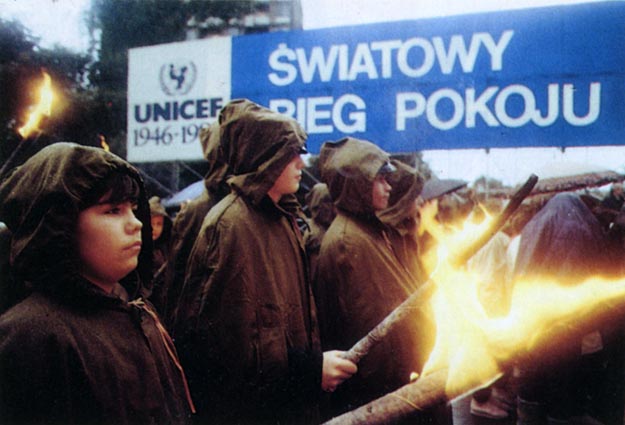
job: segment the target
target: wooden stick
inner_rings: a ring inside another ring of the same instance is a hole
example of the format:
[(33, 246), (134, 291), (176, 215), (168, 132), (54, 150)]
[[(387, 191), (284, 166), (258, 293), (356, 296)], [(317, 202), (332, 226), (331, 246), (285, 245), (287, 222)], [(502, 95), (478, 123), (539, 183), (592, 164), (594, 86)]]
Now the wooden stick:
[[(484, 386), (470, 383), (463, 388), (456, 389), (457, 394), (447, 395), (446, 390), (448, 367), (443, 367), (422, 376), (417, 380), (351, 411), (347, 412), (328, 421), (323, 425), (350, 425), (363, 424), (370, 425), (394, 423), (418, 412), (435, 406), (452, 398), (471, 393)], [(557, 322), (538, 339), (536, 344), (504, 358), (499, 359), (500, 370), (507, 370), (517, 363), (521, 365), (534, 361), (533, 359), (551, 356), (574, 343), (579, 343), (582, 335), (611, 323), (621, 323), (625, 312), (625, 298), (607, 299), (584, 312), (571, 314)], [(492, 379), (497, 379), (496, 374)]]
[[(344, 357), (356, 363), (369, 352), (371, 348), (384, 339), (397, 323), (426, 303), (434, 292), (436, 284), (432, 279), (428, 279), (422, 286), (397, 307), (366, 335), (347, 351)], [(487, 243), (501, 228), (523, 201), (528, 196), (538, 180), (537, 176), (532, 174), (527, 181), (512, 197), (503, 212), (498, 215), (485, 232), (481, 235), (469, 246), (454, 256), (452, 260), (452, 264), (459, 266), (465, 263)]]
[(394, 423), (417, 412), (446, 401), (445, 386), (448, 372), (447, 367), (433, 372), (420, 378), (416, 381), (398, 389), (354, 410), (332, 419), (324, 424), (326, 425), (382, 424)]
[(459, 267), (463, 265), (485, 245), (504, 225), (518, 208), (524, 200), (531, 192), (538, 180), (537, 176), (532, 174), (528, 179), (513, 195), (503, 211), (493, 220), (488, 229), (468, 246), (454, 256), (451, 261), (452, 265)]

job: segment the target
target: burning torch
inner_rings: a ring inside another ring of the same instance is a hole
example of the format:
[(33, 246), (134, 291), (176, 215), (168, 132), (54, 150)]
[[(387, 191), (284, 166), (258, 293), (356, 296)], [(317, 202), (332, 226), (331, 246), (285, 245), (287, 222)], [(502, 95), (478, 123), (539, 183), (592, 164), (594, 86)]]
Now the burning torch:
[[(32, 109), (25, 124), (17, 130), (22, 140), (17, 147), (3, 164), (0, 170), (0, 179), (4, 177), (7, 172), (14, 167), (15, 163), (21, 152), (31, 144), (37, 141), (42, 132), (39, 126), (44, 117), (50, 117), (54, 95), (52, 88), (52, 81), (50, 76), (47, 72), (43, 71), (43, 79), (39, 91), (39, 99), (37, 103)], [(37, 131), (37, 136), (34, 138), (30, 137)]]

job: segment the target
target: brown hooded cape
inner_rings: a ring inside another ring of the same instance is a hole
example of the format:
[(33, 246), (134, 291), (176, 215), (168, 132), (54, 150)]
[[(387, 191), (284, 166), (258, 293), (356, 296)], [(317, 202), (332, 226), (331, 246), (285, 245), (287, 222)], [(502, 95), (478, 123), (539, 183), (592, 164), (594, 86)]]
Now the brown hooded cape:
[(316, 421), (316, 400), (320, 391), (321, 357), (316, 314), (310, 288), (303, 241), (294, 220), (302, 212), (294, 196), (284, 196), (276, 206), (266, 194), (283, 170), (304, 145), (306, 135), (295, 121), (247, 101), (243, 101), (246, 107), (227, 105), (225, 109), (236, 108), (219, 126), (219, 147), (232, 176), (228, 180), (233, 191), (211, 209), (205, 219), (191, 253), (175, 325), (176, 338), (191, 375), (191, 382), (204, 421), (215, 423), (302, 423)]
[[(0, 218), (12, 233), (10, 248), (11, 269), (20, 285), (32, 287), (32, 294), (0, 316), (0, 423), (93, 424), (174, 424), (190, 422), (190, 410), (186, 400), (183, 379), (167, 349), (153, 317), (144, 309), (127, 301), (146, 295), (142, 285), (149, 282), (151, 271), (151, 232), (147, 199), (137, 170), (116, 156), (102, 150), (66, 143), (57, 143), (42, 150), (13, 172), (0, 186)], [(75, 229), (82, 202), (113, 171), (125, 173), (137, 181), (141, 190), (137, 215), (142, 222), (142, 249), (137, 270), (126, 277), (111, 295), (106, 293), (79, 275)]]
[[(323, 349), (348, 349), (374, 327), (417, 288), (417, 283), (400, 261), (389, 240), (386, 226), (377, 218), (372, 206), (372, 186), (377, 173), (388, 160), (388, 155), (372, 143), (347, 137), (335, 143), (325, 143), (321, 149), (320, 164), (323, 179), (328, 185), (337, 209), (337, 215), (324, 237), (319, 257), (317, 288), (322, 295), (318, 302)], [(409, 382), (410, 373), (420, 367), (415, 337), (419, 328), (418, 323), (407, 323), (393, 331), (361, 360), (357, 374), (340, 386), (333, 395), (336, 403), (334, 414), (353, 409)]]

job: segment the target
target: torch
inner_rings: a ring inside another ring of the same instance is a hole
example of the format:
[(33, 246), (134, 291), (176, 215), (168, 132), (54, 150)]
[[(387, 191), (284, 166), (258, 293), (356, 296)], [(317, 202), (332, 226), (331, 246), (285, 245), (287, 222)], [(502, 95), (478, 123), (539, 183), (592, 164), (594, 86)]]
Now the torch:
[[(345, 354), (345, 358), (357, 363), (379, 342), (400, 322), (416, 308), (425, 304), (436, 288), (436, 282), (430, 278), (429, 280), (397, 307), (381, 322), (364, 337), (360, 340)], [(528, 179), (515, 193), (511, 198), (506, 207), (491, 223), (489, 227), (467, 247), (453, 256), (450, 262), (455, 266), (460, 266), (464, 264), (488, 242), (503, 226), (530, 193), (538, 180), (537, 176), (532, 174)]]
[[(16, 161), (24, 150), (30, 145), (36, 142), (42, 134), (39, 125), (42, 119), (51, 115), (52, 104), (54, 97), (52, 86), (52, 81), (50, 75), (44, 71), (43, 74), (43, 81), (39, 93), (39, 101), (31, 111), (25, 124), (17, 130), (22, 139), (17, 147), (5, 161), (0, 169), (0, 180), (4, 177), (6, 173), (16, 165)], [(37, 131), (37, 136), (33, 138), (30, 136)]]
[[(600, 324), (622, 318), (625, 302), (625, 278), (610, 281), (594, 277), (574, 288), (563, 288), (556, 283), (546, 282), (521, 282), (521, 296), (517, 297), (510, 316), (516, 319), (511, 326), (500, 326), (509, 318), (495, 319), (483, 329), (482, 338), (476, 344), (489, 350), (486, 356), (496, 364), (498, 369), (506, 369), (530, 359), (551, 355), (570, 342), (572, 336), (586, 333)], [(415, 381), (351, 411), (330, 420), (323, 425), (388, 424), (408, 417), (416, 412), (458, 397), (490, 384), (501, 375), (495, 368), (485, 374), (483, 381), (466, 380), (449, 391), (449, 380), (453, 367), (446, 363), (424, 374)], [(536, 314), (530, 301), (540, 299), (549, 308)], [(475, 363), (463, 365), (470, 374), (481, 365)], [(550, 308), (557, 302), (561, 302), (558, 309)], [(533, 328), (538, 330), (533, 334), (526, 331)]]

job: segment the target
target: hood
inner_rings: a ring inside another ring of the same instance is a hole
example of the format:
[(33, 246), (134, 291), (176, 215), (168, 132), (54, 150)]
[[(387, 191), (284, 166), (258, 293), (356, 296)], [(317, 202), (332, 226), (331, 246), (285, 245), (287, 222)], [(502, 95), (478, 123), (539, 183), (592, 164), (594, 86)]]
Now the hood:
[[(120, 158), (101, 149), (66, 143), (57, 143), (43, 149), (11, 173), (0, 185), (0, 221), (5, 222), (12, 234), (10, 257), (12, 270), (21, 281), (31, 282), (34, 286), (49, 285), (55, 282), (63, 282), (66, 286), (83, 280), (78, 275), (78, 256), (75, 245), (75, 231), (82, 200), (89, 197), (91, 191), (114, 170), (120, 170), (139, 182), (140, 195), (137, 217), (143, 222), (142, 235), (143, 245), (139, 257), (139, 268), (122, 282), (131, 295), (136, 295), (140, 288), (140, 281), (147, 285), (151, 280), (151, 262), (152, 248), (149, 206), (141, 177), (136, 169)], [(66, 293), (72, 288), (64, 287), (44, 287), (42, 289)]]
[(169, 215), (168, 215), (160, 197), (156, 196), (152, 196), (149, 200), (149, 204), (150, 212), (151, 216), (162, 216), (164, 219), (162, 232), (158, 239), (153, 242), (153, 248), (157, 248), (157, 245), (168, 244), (171, 238), (171, 234), (173, 225), (173, 221)]
[(254, 204), (260, 203), (290, 161), (305, 148), (306, 134), (299, 124), (293, 119), (258, 105), (246, 99), (232, 101), (221, 110), (219, 120), (219, 142), (218, 154), (227, 165), (225, 173), (229, 175), (228, 184), (252, 200)]
[(152, 196), (149, 200), (149, 204), (150, 210), (151, 215), (159, 215), (165, 217), (166, 219), (169, 218), (169, 217), (164, 206), (162, 205), (160, 197), (156, 196)]
[(199, 136), (205, 158), (208, 164), (208, 170), (204, 178), (204, 185), (207, 191), (210, 195), (218, 200), (226, 196), (229, 192), (229, 187), (226, 181), (228, 174), (228, 166), (219, 145), (219, 131), (222, 115), (220, 114), (219, 120), (215, 122), (211, 125), (202, 129)]
[(606, 271), (605, 264), (610, 258), (606, 256), (606, 240), (598, 220), (579, 197), (571, 193), (562, 193), (555, 196), (526, 224), (522, 232), (515, 268), (515, 275), (547, 275), (564, 279), (571, 284), (591, 275)]
[(326, 229), (329, 227), (336, 214), (332, 200), (327, 185), (324, 183), (316, 183), (307, 194), (305, 200), (310, 212), (311, 217), (314, 222)]
[(392, 160), (391, 163), (396, 168), (395, 172), (388, 175), (387, 180), (392, 187), (389, 202), (389, 207), (384, 210), (379, 212), (378, 216), (382, 222), (396, 229), (402, 233), (405, 231), (412, 231), (416, 225), (416, 218), (413, 213), (413, 206), (415, 201), (420, 194), (424, 184), (424, 180), (421, 174), (417, 170), (402, 162), (397, 160)]
[(370, 216), (375, 214), (372, 204), (372, 194), (373, 182), (381, 168), (389, 162), (389, 155), (377, 146), (371, 142), (348, 137), (335, 142), (327, 142), (323, 144), (319, 158), (319, 163), (322, 179), (328, 186), (331, 195), (337, 208), (361, 216)]

